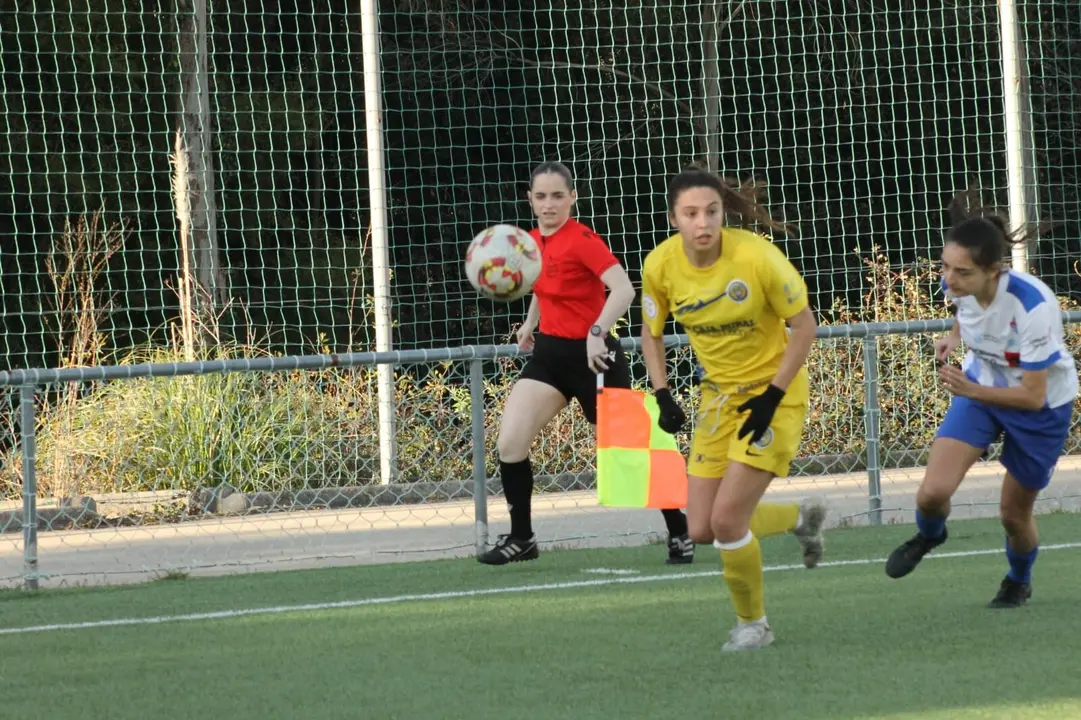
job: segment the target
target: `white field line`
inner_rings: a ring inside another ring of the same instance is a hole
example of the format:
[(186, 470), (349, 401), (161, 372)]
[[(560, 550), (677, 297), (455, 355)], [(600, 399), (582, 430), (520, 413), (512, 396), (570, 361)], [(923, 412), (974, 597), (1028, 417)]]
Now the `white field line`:
[[(319, 611), (422, 601), (457, 599), (519, 593), (529, 593), (613, 585), (682, 580), (723, 575), (720, 570), (710, 570), (633, 576), (616, 576), (599, 579), (443, 592), (366, 598), (343, 601), (266, 607), (147, 617), (136, 617), (31, 626), (0, 628), (0, 635), (6, 635), (138, 625), (156, 625), (170, 623), (229, 619), (247, 616)], [(1002, 548), (929, 554), (925, 559), (945, 559), (1000, 554), (1005, 552)], [(886, 558), (861, 558), (848, 560), (821, 562), (817, 568), (869, 565), (885, 563)], [(1040, 552), (1081, 548), (1081, 541), (1040, 546)], [(765, 572), (793, 570), (805, 570), (802, 564), (766, 566)]]

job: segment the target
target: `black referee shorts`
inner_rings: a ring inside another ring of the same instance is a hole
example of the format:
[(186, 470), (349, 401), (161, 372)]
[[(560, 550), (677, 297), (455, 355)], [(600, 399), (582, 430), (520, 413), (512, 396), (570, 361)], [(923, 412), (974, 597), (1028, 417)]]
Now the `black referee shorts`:
[[(586, 341), (549, 336), (536, 333), (533, 352), (519, 377), (541, 382), (559, 390), (569, 403), (576, 398), (587, 420), (591, 423), (596, 424), (596, 374), (587, 366)], [(618, 340), (606, 335), (605, 343), (611, 353), (604, 376), (605, 387), (631, 388), (629, 364)]]

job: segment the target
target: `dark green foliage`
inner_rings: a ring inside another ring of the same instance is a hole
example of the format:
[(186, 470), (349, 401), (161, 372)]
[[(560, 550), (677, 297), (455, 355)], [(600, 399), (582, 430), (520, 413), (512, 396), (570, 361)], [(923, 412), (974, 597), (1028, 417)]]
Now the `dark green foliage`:
[[(604, 234), (635, 276), (644, 253), (667, 232), (663, 201), (665, 179), (704, 148), (701, 3), (619, 10), (591, 1), (573, 8), (536, 4), (405, 0), (381, 5), (381, 59), (396, 346), (409, 347), (499, 341), (524, 311), (523, 303), (500, 309), (478, 299), (460, 275), (461, 248), (486, 223), (530, 221), (524, 194), (529, 168), (542, 158), (559, 156), (580, 176), (579, 214)], [(993, 5), (974, 1), (946, 5), (818, 1), (719, 5), (720, 165), (725, 172), (769, 180), (774, 213), (801, 228), (783, 247), (807, 275), (817, 307), (857, 307), (868, 289), (854, 249), (876, 245), (894, 267), (935, 254), (948, 194), (974, 181), (1004, 204), (1005, 164), (997, 17)], [(39, 325), (51, 291), (42, 258), (68, 220), (100, 210), (109, 222), (124, 222), (131, 233), (104, 280), (112, 301), (108, 347), (117, 350), (162, 340), (176, 312), (177, 238), (169, 175), (179, 75), (175, 19), (165, 8), (53, 1), (15, 4), (0, 21), (5, 131), (0, 142), (0, 258), (0, 335), (5, 365), (23, 367), (53, 364), (57, 339)], [(372, 280), (362, 47), (358, 4), (334, 0), (315, 13), (291, 0), (209, 2), (208, 41), (219, 228), (233, 302), (221, 311), (221, 332), (235, 339), (264, 335), (275, 352), (309, 351), (320, 337), (334, 350), (370, 347)], [(1061, 222), (1040, 246), (1033, 262), (1061, 293), (1078, 289), (1071, 259), (1081, 256), (1077, 100), (1081, 86), (1081, 12), (1075, 4), (1030, 0), (1018, 3), (1029, 52), (1041, 212)]]

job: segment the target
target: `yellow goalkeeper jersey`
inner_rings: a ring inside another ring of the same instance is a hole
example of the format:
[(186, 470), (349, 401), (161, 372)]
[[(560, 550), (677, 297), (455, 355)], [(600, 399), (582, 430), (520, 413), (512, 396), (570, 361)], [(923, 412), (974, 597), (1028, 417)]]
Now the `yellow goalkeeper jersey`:
[[(737, 228), (723, 228), (719, 259), (709, 267), (699, 268), (691, 264), (684, 251), (681, 236), (676, 234), (663, 241), (648, 254), (643, 267), (642, 320), (654, 336), (661, 336), (668, 316), (672, 315), (688, 334), (692, 348), (703, 371), (703, 381), (715, 385), (721, 393), (738, 394), (752, 392), (769, 382), (775, 375), (788, 342), (788, 332), (784, 321), (808, 307), (806, 285), (796, 268), (771, 241), (755, 233)], [(808, 394), (806, 369), (802, 368), (787, 390), (788, 397)]]

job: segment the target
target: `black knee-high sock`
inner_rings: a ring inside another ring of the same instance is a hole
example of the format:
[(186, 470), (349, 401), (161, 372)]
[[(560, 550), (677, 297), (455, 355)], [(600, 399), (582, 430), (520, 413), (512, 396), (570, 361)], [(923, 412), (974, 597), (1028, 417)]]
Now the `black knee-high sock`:
[(503, 492), (508, 505), (511, 523), (510, 533), (512, 537), (525, 540), (533, 537), (533, 531), (531, 525), (531, 498), (533, 490), (534, 480), (530, 461), (528, 458), (522, 461), (511, 463), (500, 461), (500, 469)]
[(667, 528), (669, 534), (673, 536), (681, 536), (688, 533), (688, 526), (685, 514), (679, 509), (663, 509), (662, 512)]

